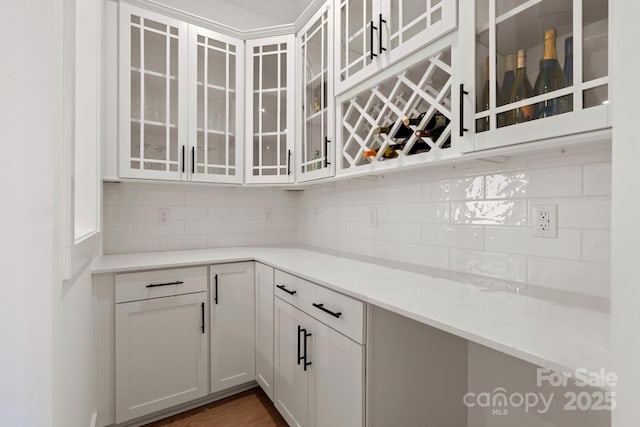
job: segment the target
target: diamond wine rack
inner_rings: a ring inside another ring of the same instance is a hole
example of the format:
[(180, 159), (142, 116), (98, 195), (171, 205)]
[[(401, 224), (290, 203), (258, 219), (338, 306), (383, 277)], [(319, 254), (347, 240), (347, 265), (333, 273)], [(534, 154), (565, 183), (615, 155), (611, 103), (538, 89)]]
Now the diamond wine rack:
[[(341, 167), (345, 174), (364, 169), (371, 169), (371, 165), (381, 163), (390, 164), (422, 162), (440, 158), (446, 152), (451, 151), (452, 114), (451, 109), (451, 49), (448, 47), (425, 59), (421, 60), (407, 67), (397, 74), (373, 85), (368, 89), (342, 102), (342, 158)], [(418, 138), (414, 132), (425, 127), (437, 112), (447, 118), (447, 127), (434, 138)], [(416, 118), (425, 113), (417, 126), (409, 125), (412, 131), (410, 136), (400, 139), (392, 138), (402, 126), (404, 118)], [(375, 132), (378, 127), (392, 127), (387, 133)], [(391, 151), (390, 146), (398, 147), (399, 142), (403, 147)], [(413, 148), (417, 143), (421, 144), (419, 151)]]

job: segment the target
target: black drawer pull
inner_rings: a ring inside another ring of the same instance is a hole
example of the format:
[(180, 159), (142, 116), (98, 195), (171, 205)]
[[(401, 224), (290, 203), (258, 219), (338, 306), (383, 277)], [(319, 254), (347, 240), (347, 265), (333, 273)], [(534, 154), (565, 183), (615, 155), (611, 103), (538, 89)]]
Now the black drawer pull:
[(218, 274), (215, 274), (215, 290), (214, 301), (217, 306), (218, 303)]
[(283, 285), (276, 285), (276, 287), (287, 293), (291, 295), (295, 295), (297, 292), (298, 291), (293, 291), (286, 289), (287, 288)]
[(336, 318), (340, 318), (342, 314), (341, 312), (334, 312), (329, 310), (324, 307), (324, 304), (319, 304), (313, 303), (312, 305), (317, 308), (335, 317)]
[(306, 371), (308, 366), (312, 365), (312, 362), (308, 361), (307, 358), (308, 354), (307, 353), (307, 338), (312, 336), (312, 334), (307, 332), (307, 330), (303, 328), (302, 331), (304, 331), (304, 351), (303, 362), (304, 362), (303, 366), (303, 370)]
[(306, 330), (300, 327), (302, 326), (298, 325), (297, 328), (298, 329), (297, 334), (297, 365), (300, 365), (300, 362), (304, 359), (301, 355), (301, 346), (300, 333), (304, 330), (306, 335)]
[(151, 288), (158, 287), (176, 285), (180, 285), (184, 283), (183, 281), (176, 281), (172, 282), (162, 283), (156, 284), (152, 284), (146, 285), (147, 288)]

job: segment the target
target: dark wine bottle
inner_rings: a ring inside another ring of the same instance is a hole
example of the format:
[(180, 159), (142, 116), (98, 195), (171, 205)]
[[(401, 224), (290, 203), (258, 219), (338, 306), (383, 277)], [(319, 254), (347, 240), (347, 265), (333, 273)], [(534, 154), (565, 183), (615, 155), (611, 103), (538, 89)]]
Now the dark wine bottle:
[[(439, 129), (443, 129), (449, 124), (449, 119), (440, 112), (436, 112), (427, 123), (423, 129), (423, 130), (428, 131), (435, 131)], [(426, 113), (421, 113), (419, 117), (415, 119), (411, 118), (405, 118), (403, 123), (407, 126), (412, 125), (418, 127), (423, 118)]]
[(505, 63), (505, 70), (502, 82), (501, 94), (501, 98), (502, 102), (498, 105), (503, 105), (508, 102), (510, 97), (511, 91), (515, 81), (515, 60), (514, 55), (510, 54), (505, 56), (504, 65)]
[[(410, 128), (404, 125), (404, 123), (400, 123), (400, 125), (393, 136), (390, 138), (397, 139), (403, 139), (408, 137), (413, 134), (413, 130)], [(376, 135), (383, 134), (389, 134), (394, 126), (390, 125), (391, 126), (378, 127), (373, 130)]]
[[(573, 37), (568, 37), (565, 41), (564, 53), (565, 57), (563, 70), (567, 86), (573, 86)], [(568, 111), (573, 111), (573, 97), (569, 94), (568, 101)]]
[(409, 126), (418, 126), (426, 114), (426, 112), (422, 112), (417, 118), (413, 118), (407, 117), (403, 120), (403, 124), (408, 127)]
[[(530, 97), (532, 93), (532, 88), (527, 76), (526, 65), (526, 52), (523, 50), (518, 50), (517, 55), (517, 63), (515, 80), (509, 98), (509, 103), (516, 102)], [(525, 122), (533, 119), (535, 110), (534, 105), (528, 105), (509, 111), (507, 117), (507, 123), (510, 125)]]
[[(544, 55), (541, 64), (541, 68), (534, 87), (534, 95), (539, 95), (551, 92), (566, 87), (566, 81), (563, 73), (557, 58), (556, 39), (556, 29), (548, 29), (544, 35)], [(568, 96), (559, 98), (555, 98), (538, 103), (536, 107), (536, 112), (537, 118), (542, 118), (564, 113), (569, 111)]]
[[(489, 81), (490, 77), (490, 72), (489, 57), (486, 57), (485, 64), (485, 82), (483, 86), (481, 99), (481, 103), (478, 109), (478, 112), (487, 111), (490, 107), (490, 85)], [(477, 120), (476, 126), (478, 132), (487, 131), (490, 127), (490, 120), (489, 116)], [(497, 106), (502, 104), (500, 89), (497, 81), (497, 79), (495, 83), (496, 101)]]

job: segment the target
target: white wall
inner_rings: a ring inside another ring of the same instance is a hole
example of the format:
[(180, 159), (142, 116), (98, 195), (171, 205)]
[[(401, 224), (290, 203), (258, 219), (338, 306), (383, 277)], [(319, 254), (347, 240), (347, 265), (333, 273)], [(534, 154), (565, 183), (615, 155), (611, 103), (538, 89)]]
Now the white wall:
[[(297, 193), (266, 188), (257, 189), (218, 187), (183, 184), (169, 184), (105, 183), (104, 188), (104, 254), (165, 250), (196, 249), (215, 247), (278, 244), (292, 244), (296, 242)], [(169, 223), (159, 223), (159, 209), (167, 209), (169, 213)], [(271, 219), (267, 219), (267, 209), (271, 210)]]
[(612, 75), (614, 107), (613, 126), (613, 148), (612, 273), (612, 327), (614, 368), (620, 379), (617, 389), (618, 407), (613, 415), (614, 427), (640, 426), (640, 406), (637, 401), (640, 394), (640, 341), (637, 329), (640, 324), (640, 270), (638, 266), (638, 250), (640, 239), (640, 228), (638, 221), (638, 165), (640, 157), (640, 144), (638, 140), (637, 107), (638, 94), (637, 85), (637, 72), (640, 62), (636, 53), (640, 44), (640, 28), (637, 23), (640, 12), (640, 2), (611, 2), (612, 13), (611, 22), (616, 23), (610, 27), (612, 34)]
[[(558, 152), (509, 159), (507, 163), (495, 164), (484, 162), (452, 168), (336, 183), (304, 191), (300, 199), (301, 213), (298, 243), (306, 245), (428, 267), (492, 277), (503, 281), (528, 284), (527, 292), (539, 292), (566, 299), (576, 295), (601, 298), (606, 310), (610, 289), (609, 267), (610, 233), (610, 149), (606, 146), (601, 145), (587, 149), (569, 149), (564, 153)], [(558, 238), (531, 238), (531, 205), (540, 203), (558, 204)], [(377, 226), (369, 225), (371, 207), (377, 209)]]
[(35, 0), (2, 5), (8, 17), (0, 29), (0, 48), (3, 64), (0, 68), (0, 92), (2, 96), (0, 107), (0, 140), (2, 144), (4, 161), (0, 171), (2, 209), (0, 216), (2, 291), (0, 302), (0, 385), (0, 418), (3, 425), (21, 427), (47, 427), (52, 425), (53, 397), (52, 328), (53, 310), (52, 300), (58, 274), (58, 258), (56, 228), (59, 189), (57, 185), (57, 162), (60, 143), (60, 117), (62, 38), (62, 0)]

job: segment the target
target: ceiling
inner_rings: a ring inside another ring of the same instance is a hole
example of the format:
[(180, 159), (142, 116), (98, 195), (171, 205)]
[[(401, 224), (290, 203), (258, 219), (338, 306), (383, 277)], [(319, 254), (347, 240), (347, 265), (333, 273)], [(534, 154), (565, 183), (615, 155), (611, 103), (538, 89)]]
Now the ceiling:
[(294, 23), (297, 19), (313, 0), (156, 0), (156, 2), (202, 17), (215, 22), (227, 25), (241, 31), (245, 31)]

